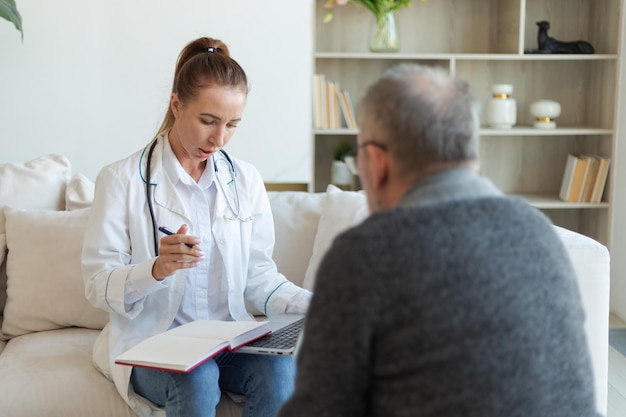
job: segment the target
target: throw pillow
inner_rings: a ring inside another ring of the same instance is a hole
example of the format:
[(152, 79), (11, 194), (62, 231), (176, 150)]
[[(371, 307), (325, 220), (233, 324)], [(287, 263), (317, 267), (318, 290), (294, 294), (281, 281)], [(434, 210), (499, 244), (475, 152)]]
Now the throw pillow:
[(313, 248), (315, 236), (325, 197), (325, 193), (314, 193), (290, 191), (283, 191), (279, 192), (268, 192), (269, 199), (272, 210), (276, 235), (273, 258), (277, 265), (278, 271), (282, 273), (291, 281), (298, 285), (302, 285)]
[(369, 210), (364, 192), (344, 191), (333, 185), (329, 185), (326, 194), (313, 247), (313, 252), (308, 265), (302, 287), (312, 290), (314, 286), (315, 278), (319, 265), (326, 252), (330, 247), (334, 239), (338, 234), (359, 223), (369, 215)]
[(66, 210), (76, 210), (86, 208), (91, 206), (94, 196), (95, 188), (95, 184), (82, 173), (77, 173), (72, 176), (67, 186), (65, 195), (66, 205)]
[[(57, 155), (47, 155), (22, 163), (10, 163), (0, 164), (0, 236), (5, 234), (5, 221), (1, 207), (9, 205), (15, 207), (35, 209), (62, 210), (65, 205), (64, 196), (65, 188), (71, 172), (71, 164), (65, 156)], [(6, 296), (5, 291), (7, 278), (2, 263), (6, 250), (6, 240), (0, 239), (0, 294), (0, 314), (5, 306)]]
[(6, 259), (7, 271), (7, 299), (2, 326), (2, 332), (5, 336), (13, 337), (33, 332), (76, 326), (101, 330), (108, 321), (108, 314), (92, 306), (85, 297), (81, 266), (81, 257), (82, 245), (89, 209), (69, 211), (25, 210), (6, 207), (4, 213), (6, 220), (6, 238), (9, 251)]
[[(0, 207), (7, 206), (32, 209), (63, 210), (65, 206), (65, 190), (71, 174), (71, 164), (65, 156), (59, 155), (46, 155), (24, 163), (8, 163), (0, 165)], [(2, 223), (0, 233), (4, 232), (4, 223)]]

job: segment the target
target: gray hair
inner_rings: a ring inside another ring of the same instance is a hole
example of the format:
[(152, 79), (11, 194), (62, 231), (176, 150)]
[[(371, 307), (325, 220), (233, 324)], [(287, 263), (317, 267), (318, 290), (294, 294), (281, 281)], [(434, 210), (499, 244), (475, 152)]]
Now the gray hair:
[(382, 139), (399, 164), (398, 168), (403, 171), (411, 171), (432, 163), (448, 163), (474, 161), (478, 155), (478, 142), (479, 110), (478, 103), (469, 91), (469, 86), (466, 82), (452, 79), (442, 68), (429, 67), (416, 64), (401, 64), (387, 70), (377, 81), (368, 88), (359, 108), (359, 117), (371, 118), (372, 122), (387, 135)]

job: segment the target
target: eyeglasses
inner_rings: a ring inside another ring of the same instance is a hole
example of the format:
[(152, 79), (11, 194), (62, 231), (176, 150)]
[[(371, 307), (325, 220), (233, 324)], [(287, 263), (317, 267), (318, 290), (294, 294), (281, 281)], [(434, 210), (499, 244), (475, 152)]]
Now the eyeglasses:
[(385, 151), (389, 150), (386, 145), (372, 140), (373, 141), (366, 141), (358, 145), (355, 149), (344, 156), (343, 159), (352, 175), (358, 175), (359, 173), (358, 166), (357, 162), (358, 150), (367, 146), (374, 146)]

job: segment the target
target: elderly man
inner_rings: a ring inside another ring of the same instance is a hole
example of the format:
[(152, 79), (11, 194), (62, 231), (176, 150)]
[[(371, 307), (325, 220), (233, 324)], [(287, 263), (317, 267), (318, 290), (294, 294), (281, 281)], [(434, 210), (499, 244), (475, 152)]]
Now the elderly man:
[(476, 172), (478, 139), (478, 106), (466, 83), (451, 79), (443, 70), (406, 64), (390, 69), (368, 89), (359, 109), (360, 131), (357, 140), (357, 167), (372, 215), (361, 224), (339, 235), (319, 267), (312, 303), (308, 313), (304, 343), (299, 355), (295, 393), (282, 409), (279, 416), (381, 416), (481, 416), (596, 416), (592, 372), (583, 326), (584, 314), (574, 274), (568, 256), (547, 217), (521, 200), (505, 196)]

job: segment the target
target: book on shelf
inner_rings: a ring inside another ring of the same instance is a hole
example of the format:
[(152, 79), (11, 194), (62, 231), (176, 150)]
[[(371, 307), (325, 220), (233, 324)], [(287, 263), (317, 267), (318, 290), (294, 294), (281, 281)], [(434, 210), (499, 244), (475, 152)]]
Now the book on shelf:
[(590, 178), (585, 201), (593, 203), (598, 203), (601, 201), (607, 179), (610, 162), (610, 159), (598, 156), (594, 156), (595, 162)]
[(590, 171), (592, 158), (585, 155), (579, 155), (569, 154), (567, 158), (566, 164), (559, 194), (561, 200), (569, 202), (579, 202), (584, 201), (584, 189)]
[(338, 96), (340, 105), (346, 126), (350, 129), (357, 129), (356, 117), (352, 101), (348, 91), (344, 90), (338, 90)]
[(587, 177), (584, 184), (582, 196), (579, 202), (599, 203), (601, 200), (608, 174), (608, 169), (611, 161), (607, 158), (602, 157), (598, 155), (583, 155), (583, 157), (589, 160), (589, 169)]
[(590, 160), (590, 164), (588, 174), (583, 187), (583, 190), (580, 202), (590, 202), (591, 194), (593, 190), (593, 185), (597, 177), (600, 164), (600, 159), (594, 156), (589, 156)]
[(314, 114), (314, 124), (316, 129), (322, 129), (326, 128), (326, 82), (324, 74), (314, 74), (313, 84)]
[(340, 117), (339, 112), (340, 112), (338, 95), (339, 87), (339, 83), (331, 80), (327, 80), (326, 83), (327, 92), (326, 90), (327, 108), (327, 122), (326, 127), (332, 129), (336, 129), (340, 128)]
[(269, 333), (270, 329), (267, 321), (233, 321), (197, 320), (174, 328), (144, 340), (120, 355), (115, 360), (115, 364), (144, 367), (183, 373), (189, 372), (201, 364), (220, 353), (227, 350), (232, 351)]
[(356, 119), (353, 105), (349, 93), (341, 89), (339, 82), (327, 79), (324, 74), (314, 74), (313, 79), (313, 99), (314, 127), (317, 129), (338, 129), (342, 127), (342, 115), (346, 127), (356, 129)]
[(560, 192), (559, 197), (563, 200), (569, 202), (579, 202), (598, 203), (601, 201), (608, 174), (610, 159), (596, 155), (581, 155), (569, 154), (567, 160)]

